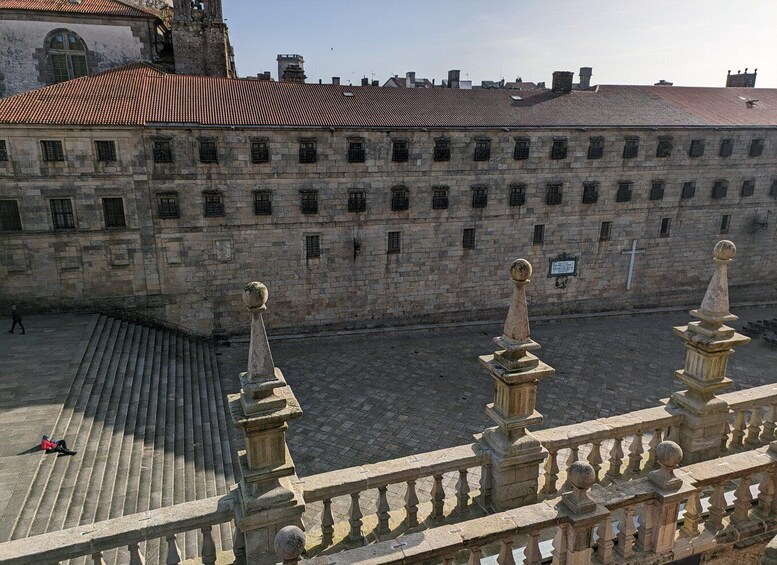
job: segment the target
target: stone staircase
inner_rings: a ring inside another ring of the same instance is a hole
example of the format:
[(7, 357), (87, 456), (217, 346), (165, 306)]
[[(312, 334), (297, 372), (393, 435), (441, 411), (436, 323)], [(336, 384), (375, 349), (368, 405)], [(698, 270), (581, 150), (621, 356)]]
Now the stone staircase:
[[(206, 341), (197, 340), (171, 331), (151, 328), (100, 315), (95, 325), (52, 435), (56, 438), (66, 438), (70, 447), (79, 451), (74, 457), (41, 454), (39, 466), (12, 530), (10, 539), (19, 539), (152, 509), (227, 493), (235, 481), (235, 465), (230, 444), (226, 410), (213, 345)], [(182, 556), (196, 555), (198, 540), (194, 531), (179, 539)], [(213, 530), (218, 548), (231, 548), (231, 532), (227, 524)], [(104, 556), (108, 564), (128, 562), (127, 551)], [(145, 549), (148, 565), (155, 563), (160, 551), (150, 546)]]

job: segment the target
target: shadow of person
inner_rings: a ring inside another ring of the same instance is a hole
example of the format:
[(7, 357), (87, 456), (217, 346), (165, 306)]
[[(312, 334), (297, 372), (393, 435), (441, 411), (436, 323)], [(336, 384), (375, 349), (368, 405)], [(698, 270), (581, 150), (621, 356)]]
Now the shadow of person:
[(35, 446), (16, 454), (18, 455), (22, 455), (29, 454), (42, 451), (39, 446)]

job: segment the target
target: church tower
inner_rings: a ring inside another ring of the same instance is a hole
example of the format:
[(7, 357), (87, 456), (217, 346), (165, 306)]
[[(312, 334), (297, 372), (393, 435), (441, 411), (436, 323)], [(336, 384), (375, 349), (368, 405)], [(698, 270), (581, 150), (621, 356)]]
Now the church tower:
[(198, 75), (232, 77), (236, 76), (233, 53), (229, 39), (227, 27), (223, 20), (221, 0), (174, 0), (173, 5), (174, 10), (172, 30), (173, 45), (176, 73)]

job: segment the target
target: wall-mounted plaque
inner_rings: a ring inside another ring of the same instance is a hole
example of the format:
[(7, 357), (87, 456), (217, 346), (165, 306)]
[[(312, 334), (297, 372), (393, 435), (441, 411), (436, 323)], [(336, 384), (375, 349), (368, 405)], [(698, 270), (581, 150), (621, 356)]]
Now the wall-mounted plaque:
[(548, 277), (560, 277), (577, 276), (578, 258), (566, 254), (562, 254), (555, 258), (549, 259), (549, 270)]

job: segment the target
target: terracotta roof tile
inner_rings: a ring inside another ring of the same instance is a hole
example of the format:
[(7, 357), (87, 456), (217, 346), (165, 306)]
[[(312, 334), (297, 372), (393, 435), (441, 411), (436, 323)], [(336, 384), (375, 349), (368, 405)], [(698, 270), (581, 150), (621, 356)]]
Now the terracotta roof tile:
[(73, 14), (103, 15), (116, 16), (154, 18), (159, 15), (154, 11), (126, 4), (116, 0), (82, 0), (75, 2), (68, 0), (0, 0), (0, 10), (11, 10), (34, 11), (57, 12)]

